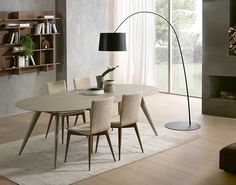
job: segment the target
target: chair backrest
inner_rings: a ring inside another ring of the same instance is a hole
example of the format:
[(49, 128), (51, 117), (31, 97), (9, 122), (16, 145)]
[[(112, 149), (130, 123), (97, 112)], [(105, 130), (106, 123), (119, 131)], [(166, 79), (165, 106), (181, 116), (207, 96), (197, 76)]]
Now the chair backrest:
[(53, 94), (57, 93), (66, 92), (66, 85), (65, 80), (59, 80), (61, 81), (47, 82), (47, 86), (48, 94)]
[(138, 120), (139, 111), (141, 103), (142, 95), (141, 91), (140, 93), (131, 94), (127, 95), (123, 95), (122, 97), (122, 101), (120, 117), (120, 122), (122, 126), (128, 125), (134, 123), (136, 123)]
[(80, 78), (74, 78), (73, 80), (74, 84), (74, 88), (75, 90), (82, 89), (87, 89), (91, 87), (90, 78), (88, 77), (82, 77)]
[(91, 119), (90, 130), (91, 134), (93, 134), (108, 130), (110, 128), (111, 120), (112, 110), (114, 99), (114, 97), (103, 98), (105, 99), (96, 100), (92, 101), (91, 114)]

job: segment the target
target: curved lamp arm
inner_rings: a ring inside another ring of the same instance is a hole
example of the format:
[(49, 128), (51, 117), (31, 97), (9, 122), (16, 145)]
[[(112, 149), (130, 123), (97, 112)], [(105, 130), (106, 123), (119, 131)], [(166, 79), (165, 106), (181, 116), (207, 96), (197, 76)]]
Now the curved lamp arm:
[[(126, 46), (125, 33), (117, 33), (117, 31), (124, 22), (131, 17), (137, 14), (144, 14), (142, 13), (148, 14), (152, 14), (157, 16), (165, 20), (172, 29), (175, 35), (178, 45), (181, 57), (182, 64), (184, 73), (184, 75), (186, 90), (188, 109), (188, 119), (189, 117), (188, 123), (188, 127), (185, 126), (185, 122), (174, 122), (170, 123), (170, 127), (167, 123), (166, 127), (171, 129), (178, 130), (194, 130), (200, 128), (200, 125), (195, 123), (192, 124), (191, 120), (190, 103), (189, 98), (189, 94), (187, 78), (184, 60), (182, 51), (179, 39), (176, 31), (172, 25), (166, 18), (159, 14), (154, 12), (148, 11), (139, 11), (130, 15), (123, 20), (119, 25), (114, 32), (115, 33), (101, 33), (100, 35), (99, 48), (100, 51), (126, 51)], [(175, 126), (176, 124), (177, 123), (177, 126)]]
[(114, 32), (115, 34), (117, 31), (124, 22), (131, 17), (137, 14), (143, 14), (141, 13), (151, 14), (155, 15), (161, 18), (167, 22), (172, 29), (175, 35), (178, 45), (181, 57), (183, 68), (185, 80), (186, 90), (188, 106), (189, 125), (190, 127), (191, 125), (191, 118), (190, 107), (189, 94), (187, 78), (185, 66), (183, 55), (179, 39), (176, 31), (172, 25), (166, 18), (161, 15), (154, 12), (148, 11), (138, 11), (140, 12), (136, 12), (130, 15), (123, 20), (119, 25)]

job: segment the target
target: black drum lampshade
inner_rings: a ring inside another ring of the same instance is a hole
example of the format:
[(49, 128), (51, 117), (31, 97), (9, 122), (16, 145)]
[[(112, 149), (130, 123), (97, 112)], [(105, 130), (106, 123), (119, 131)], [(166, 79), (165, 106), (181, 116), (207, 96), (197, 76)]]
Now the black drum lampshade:
[(108, 33), (100, 33), (99, 47), (99, 51), (126, 51), (126, 37), (125, 33), (115, 33), (117, 32), (111, 33), (112, 32)]

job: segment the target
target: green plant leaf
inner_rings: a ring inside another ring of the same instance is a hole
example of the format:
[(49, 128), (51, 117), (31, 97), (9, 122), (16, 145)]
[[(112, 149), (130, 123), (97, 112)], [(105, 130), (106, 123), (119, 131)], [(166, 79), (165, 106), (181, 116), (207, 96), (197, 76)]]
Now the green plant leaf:
[(24, 53), (26, 56), (30, 56), (33, 55), (33, 50), (35, 46), (31, 36), (27, 35), (23, 35), (25, 36), (21, 36), (20, 39), (20, 45), (25, 49)]

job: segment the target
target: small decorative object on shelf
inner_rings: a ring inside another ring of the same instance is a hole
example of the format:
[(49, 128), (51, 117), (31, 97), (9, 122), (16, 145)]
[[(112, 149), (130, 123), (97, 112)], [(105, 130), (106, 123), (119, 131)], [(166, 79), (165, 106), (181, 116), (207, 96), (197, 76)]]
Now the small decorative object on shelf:
[(50, 48), (50, 42), (48, 40), (44, 39), (43, 39), (41, 43), (41, 48), (45, 49)]
[(114, 67), (112, 67), (108, 66), (107, 69), (108, 70), (106, 70), (101, 74), (103, 75), (96, 76), (97, 83), (97, 87), (100, 88), (102, 88), (103, 90), (104, 86), (104, 77), (109, 73), (113, 71), (118, 67), (120, 67), (118, 65)]
[(236, 55), (236, 27), (230, 27), (228, 31), (229, 33), (229, 53), (232, 55)]

